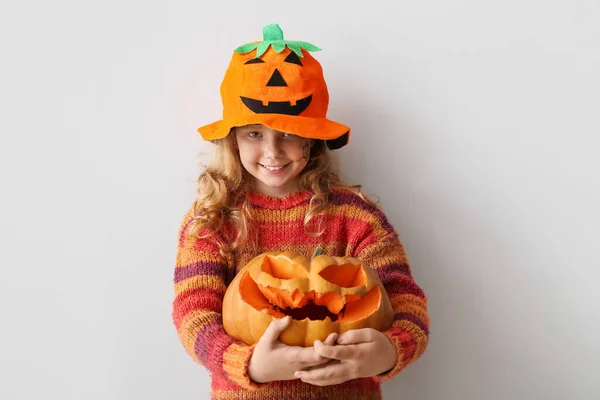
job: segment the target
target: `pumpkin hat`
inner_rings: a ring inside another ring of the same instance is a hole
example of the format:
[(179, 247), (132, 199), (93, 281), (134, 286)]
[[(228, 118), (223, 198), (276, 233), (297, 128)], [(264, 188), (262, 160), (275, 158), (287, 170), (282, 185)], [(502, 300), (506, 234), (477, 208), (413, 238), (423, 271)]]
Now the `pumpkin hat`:
[(263, 27), (263, 41), (245, 44), (235, 49), (220, 89), (223, 106), (223, 119), (197, 129), (205, 141), (210, 141), (223, 138), (229, 134), (231, 128), (251, 124), (262, 124), (276, 130), (308, 138), (325, 140), (329, 149), (338, 149), (346, 145), (349, 140), (350, 128), (326, 118), (329, 101), (329, 96), (321, 65), (309, 52), (321, 50), (317, 47), (305, 42), (284, 40), (281, 28), (276, 23)]

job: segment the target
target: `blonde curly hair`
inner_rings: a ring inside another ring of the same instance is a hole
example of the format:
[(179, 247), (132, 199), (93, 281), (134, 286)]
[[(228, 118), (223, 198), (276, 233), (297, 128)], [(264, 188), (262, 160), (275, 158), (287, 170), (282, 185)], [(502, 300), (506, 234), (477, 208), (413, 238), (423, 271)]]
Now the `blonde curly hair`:
[[(220, 231), (224, 224), (231, 223), (237, 228), (237, 236), (233, 242), (229, 244), (217, 241), (222, 256), (228, 257), (243, 245), (250, 245), (255, 249), (257, 244), (250, 240), (248, 218), (252, 212), (246, 194), (252, 190), (250, 175), (242, 165), (236, 142), (235, 127), (225, 138), (212, 141), (216, 146), (215, 156), (209, 165), (202, 171), (197, 180), (197, 196), (194, 205), (194, 221), (190, 229), (190, 234), (203, 238), (209, 237)], [(331, 191), (337, 189), (344, 189), (353, 191), (369, 204), (376, 204), (362, 194), (360, 185), (351, 185), (344, 182), (339, 177), (337, 160), (322, 140), (316, 140), (311, 149), (308, 163), (298, 176), (299, 182), (299, 190), (312, 192), (307, 213), (304, 219), (304, 226), (308, 235), (319, 236), (324, 232), (324, 227), (316, 232), (308, 229), (309, 222), (316, 216), (326, 214), (328, 205), (327, 199)]]

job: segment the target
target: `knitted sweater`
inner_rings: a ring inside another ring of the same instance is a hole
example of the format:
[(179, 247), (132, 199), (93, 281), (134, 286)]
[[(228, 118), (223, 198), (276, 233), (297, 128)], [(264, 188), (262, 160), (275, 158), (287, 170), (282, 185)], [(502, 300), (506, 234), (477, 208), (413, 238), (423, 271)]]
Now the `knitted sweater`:
[[(210, 371), (212, 380), (211, 399), (241, 399), (272, 400), (295, 399), (381, 399), (380, 383), (392, 377), (423, 353), (428, 343), (429, 323), (425, 294), (412, 278), (406, 254), (396, 232), (380, 209), (369, 205), (354, 193), (346, 190), (336, 190), (330, 195), (327, 216), (313, 218), (308, 228), (317, 229), (319, 222), (325, 223), (326, 230), (320, 237), (314, 237), (305, 233), (304, 220), (311, 196), (310, 192), (297, 192), (282, 198), (275, 198), (255, 193), (248, 194), (251, 205), (250, 225), (257, 238), (257, 253), (252, 253), (248, 246), (233, 257), (221, 257), (214, 239), (198, 239), (188, 234), (189, 225), (193, 218), (193, 206), (181, 224), (174, 277), (175, 297), (173, 304), (173, 320), (182, 344), (191, 357)], [(227, 286), (238, 271), (254, 257), (264, 252), (293, 250), (310, 257), (317, 245), (323, 247), (325, 254), (358, 258), (376, 270), (389, 296), (394, 312), (393, 326), (384, 333), (397, 348), (398, 362), (390, 371), (374, 377), (351, 380), (339, 385), (322, 387), (310, 385), (299, 380), (278, 381), (259, 385), (248, 378), (247, 369), (254, 347), (232, 338), (225, 332), (222, 322), (222, 303)], [(215, 239), (229, 241), (235, 237), (235, 228), (226, 225)]]

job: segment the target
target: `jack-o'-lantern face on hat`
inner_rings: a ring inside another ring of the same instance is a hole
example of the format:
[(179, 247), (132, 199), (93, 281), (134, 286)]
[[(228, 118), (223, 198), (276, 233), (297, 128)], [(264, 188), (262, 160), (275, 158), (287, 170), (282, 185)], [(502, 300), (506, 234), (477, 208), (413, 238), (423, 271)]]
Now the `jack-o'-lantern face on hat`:
[(230, 70), (226, 78), (230, 80), (227, 84), (231, 84), (237, 90), (225, 91), (225, 102), (232, 102), (229, 106), (233, 112), (264, 114), (271, 113), (298, 116), (324, 118), (326, 114), (329, 97), (320, 64), (308, 53), (301, 58), (289, 48), (279, 53), (270, 49), (260, 58), (253, 58), (241, 54), (233, 59), (235, 64)]
[(233, 127), (251, 124), (262, 124), (276, 130), (295, 134), (302, 137), (325, 140), (330, 149), (340, 148), (348, 142), (350, 129), (346, 126), (327, 119), (329, 96), (321, 65), (309, 52), (320, 50), (311, 43), (283, 40), (283, 34), (277, 25), (269, 25), (263, 29), (265, 41), (246, 44), (235, 50), (221, 86), (221, 94), (223, 106), (223, 119), (198, 129), (206, 141), (225, 137)]

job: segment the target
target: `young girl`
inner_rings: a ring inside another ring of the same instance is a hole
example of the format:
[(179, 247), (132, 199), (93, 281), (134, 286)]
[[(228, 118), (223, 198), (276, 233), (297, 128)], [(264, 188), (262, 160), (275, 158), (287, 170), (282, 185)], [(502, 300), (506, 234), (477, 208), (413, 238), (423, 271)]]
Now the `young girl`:
[[(277, 24), (263, 28), (264, 41), (238, 47), (235, 51), (221, 87), (224, 119), (198, 129), (202, 137), (216, 144), (216, 157), (198, 178), (198, 197), (181, 224), (175, 272), (175, 298), (173, 304), (173, 319), (181, 341), (191, 357), (212, 372), (212, 399), (381, 399), (380, 383), (392, 377), (420, 356), (427, 346), (429, 318), (424, 293), (412, 279), (407, 257), (395, 231), (380, 208), (360, 193), (360, 186), (345, 185), (335, 172), (330, 151), (348, 144), (350, 128), (326, 118), (329, 98), (321, 67), (309, 52), (319, 49), (306, 42), (285, 41)], [(389, 330), (382, 332), (368, 328), (332, 334), (323, 342), (316, 341), (312, 347), (287, 346), (277, 339), (290, 323), (289, 317), (273, 321), (256, 345), (250, 346), (226, 334), (222, 322), (222, 301), (228, 285), (240, 269), (256, 256), (268, 251), (294, 251), (309, 256), (318, 245), (327, 255), (357, 257), (377, 272), (390, 298), (394, 312), (394, 322)]]

